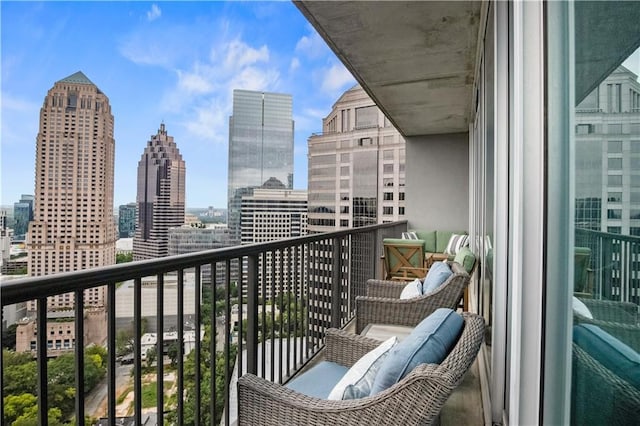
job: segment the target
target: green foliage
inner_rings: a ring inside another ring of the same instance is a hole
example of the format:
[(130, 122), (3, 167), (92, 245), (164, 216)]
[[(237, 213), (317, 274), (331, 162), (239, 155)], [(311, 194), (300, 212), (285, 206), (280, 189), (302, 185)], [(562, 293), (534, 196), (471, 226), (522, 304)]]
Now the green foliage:
[(24, 393), (19, 395), (11, 395), (4, 397), (4, 406), (5, 410), (3, 418), (3, 424), (11, 424), (19, 418), (26, 417), (32, 417), (36, 418), (37, 414), (37, 397), (30, 393)]
[[(150, 382), (142, 385), (142, 408), (155, 408), (157, 405), (157, 382)], [(170, 381), (164, 381), (163, 384), (164, 394), (174, 383)], [(167, 406), (167, 397), (164, 398), (165, 404), (165, 409)]]
[(17, 324), (13, 324), (8, 326), (7, 330), (2, 334), (2, 348), (10, 349), (11, 350), (15, 350), (16, 344), (16, 336)]
[(37, 371), (36, 362), (29, 352), (19, 353), (11, 351), (3, 350), (3, 383), (2, 396), (5, 397), (12, 395), (20, 395), (24, 393), (30, 393), (35, 395), (37, 390)]
[[(25, 393), (20, 395), (13, 395), (4, 398), (4, 404), (5, 410), (3, 418), (3, 424), (7, 425), (32, 426), (37, 426), (37, 397), (29, 393)], [(48, 424), (54, 426), (63, 426), (62, 420), (62, 411), (58, 408), (53, 407), (48, 410)]]
[(16, 268), (15, 270), (9, 271), (5, 274), (8, 275), (23, 275), (27, 274), (28, 270), (28, 269), (25, 265), (25, 267)]
[[(133, 352), (134, 348), (135, 338), (134, 324), (132, 320), (128, 327), (123, 328), (119, 329), (116, 335), (116, 356), (122, 356)], [(141, 318), (140, 323), (141, 331), (141, 335), (146, 334), (148, 327), (148, 318)]]
[(116, 256), (116, 263), (125, 263), (133, 261), (133, 254), (131, 253), (117, 253)]
[(176, 341), (170, 343), (167, 349), (167, 354), (170, 359), (171, 365), (173, 367), (177, 366), (178, 350), (178, 345)]
[(146, 363), (148, 368), (152, 368), (151, 367), (156, 360), (158, 356), (157, 350), (156, 346), (152, 346), (147, 350), (146, 355)]
[[(211, 328), (208, 324), (205, 328), (205, 336), (202, 343), (201, 360), (200, 366), (201, 370), (201, 404), (200, 411), (201, 415), (199, 424), (219, 424), (224, 406), (225, 370), (225, 357), (223, 352), (217, 352), (215, 356), (215, 364), (214, 365), (216, 377), (215, 383), (216, 393), (216, 408), (217, 418), (211, 421), (209, 405), (212, 399), (209, 385), (212, 376), (211, 367), (211, 360), (214, 358), (210, 356), (210, 348)], [(184, 425), (195, 425), (195, 403), (196, 399), (195, 392), (195, 351), (192, 351), (187, 357), (184, 364), (185, 397), (184, 406)], [(236, 345), (231, 345), (229, 357), (231, 361), (229, 362), (228, 371), (230, 377), (234, 367), (236, 357), (237, 349)], [(175, 412), (170, 412), (167, 417), (170, 424), (175, 423), (176, 419)]]
[[(61, 424), (60, 419), (69, 417), (73, 412), (75, 393), (75, 372), (77, 365), (73, 353), (67, 353), (48, 361), (47, 370), (48, 387), (47, 402), (50, 408), (49, 412), (50, 424)], [(35, 395), (37, 390), (37, 367), (35, 361), (29, 353), (19, 353), (3, 350), (3, 396), (5, 400), (24, 395)], [(91, 345), (84, 350), (84, 386), (87, 393), (92, 389), (104, 378), (106, 371), (107, 350), (99, 346)], [(22, 413), (16, 417), (14, 424), (30, 424), (35, 420), (30, 409), (23, 408)], [(25, 397), (21, 400), (11, 400), (16, 404), (20, 402), (25, 403), (29, 397)], [(4, 424), (12, 424), (5, 420)]]
[[(284, 337), (303, 337), (306, 324), (306, 301), (302, 298), (297, 298), (291, 293), (285, 293), (278, 296), (275, 301), (279, 311), (274, 315), (275, 321), (272, 318), (272, 314), (268, 312), (264, 318), (261, 313), (261, 309), (259, 307), (258, 324), (258, 339), (261, 341), (268, 339)], [(243, 320), (243, 330), (247, 330), (247, 319)], [(267, 333), (262, 333), (264, 329)]]

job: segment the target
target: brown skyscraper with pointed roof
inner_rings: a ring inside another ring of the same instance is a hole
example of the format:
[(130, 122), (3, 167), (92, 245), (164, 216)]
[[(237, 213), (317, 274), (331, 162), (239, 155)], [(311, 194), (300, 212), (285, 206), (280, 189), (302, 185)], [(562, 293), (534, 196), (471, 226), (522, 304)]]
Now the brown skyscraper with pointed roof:
[(184, 225), (185, 211), (185, 163), (178, 149), (173, 137), (167, 134), (164, 123), (162, 123), (156, 135), (151, 136), (138, 164), (137, 197), (138, 214), (137, 218), (136, 231), (133, 242), (133, 254), (134, 260), (139, 260), (168, 256), (168, 229)]

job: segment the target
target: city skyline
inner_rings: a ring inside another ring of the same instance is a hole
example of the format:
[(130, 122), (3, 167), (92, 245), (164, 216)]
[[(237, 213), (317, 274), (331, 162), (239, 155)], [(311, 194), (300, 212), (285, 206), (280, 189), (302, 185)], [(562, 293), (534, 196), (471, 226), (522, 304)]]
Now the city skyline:
[[(34, 188), (33, 154), (43, 93), (58, 79), (81, 71), (110, 97), (115, 123), (116, 156), (114, 206), (134, 202), (137, 159), (151, 127), (163, 121), (181, 143), (181, 150), (189, 168), (186, 207), (227, 206), (228, 125), (234, 89), (289, 93), (293, 96), (295, 189), (307, 189), (307, 139), (312, 133), (321, 131), (322, 118), (341, 93), (356, 82), (292, 3), (286, 2), (119, 3), (2, 3), (2, 118), (1, 142), (2, 182), (0, 204), (11, 205)], [(99, 26), (89, 24), (99, 20)]]

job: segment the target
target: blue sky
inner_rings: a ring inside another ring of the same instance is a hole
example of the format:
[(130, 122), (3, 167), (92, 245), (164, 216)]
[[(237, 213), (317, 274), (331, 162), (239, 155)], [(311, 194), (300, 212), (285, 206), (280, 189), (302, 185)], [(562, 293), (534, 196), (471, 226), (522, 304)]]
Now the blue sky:
[(39, 121), (39, 110), (46, 94), (55, 82), (81, 70), (109, 97), (115, 121), (116, 151), (114, 197), (116, 205), (135, 201), (137, 164), (147, 141), (163, 120), (169, 134), (173, 136), (185, 160), (187, 169), (186, 198), (188, 207), (226, 207), (228, 140), (228, 118), (231, 113), (233, 88), (288, 93), (293, 96), (295, 128), (294, 187), (303, 190), (307, 185), (307, 137), (321, 130), (321, 121), (341, 94), (356, 82), (291, 2), (1, 2), (1, 22), (1, 205), (12, 205), (23, 193), (32, 194), (34, 190), (35, 143)]

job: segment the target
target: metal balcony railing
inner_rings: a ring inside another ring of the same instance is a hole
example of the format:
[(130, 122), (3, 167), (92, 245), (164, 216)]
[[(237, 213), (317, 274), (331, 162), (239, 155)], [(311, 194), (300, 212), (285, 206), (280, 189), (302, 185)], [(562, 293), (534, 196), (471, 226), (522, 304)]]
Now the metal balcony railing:
[(591, 251), (589, 265), (592, 283), (590, 284), (592, 296), (599, 299), (612, 300), (640, 304), (640, 237), (594, 231), (585, 229), (575, 228), (575, 247), (588, 247)]
[[(143, 402), (143, 357), (142, 328), (143, 318), (155, 327), (157, 339), (155, 346), (160, 361), (166, 348), (162, 332), (169, 329), (170, 318), (165, 316), (166, 305), (177, 304), (174, 328), (178, 350), (173, 391), (165, 397), (164, 379), (166, 371), (163, 361), (150, 368), (156, 379), (156, 424), (229, 424), (233, 422), (230, 398), (235, 390), (229, 387), (235, 367), (238, 376), (248, 372), (279, 383), (285, 383), (323, 348), (325, 328), (345, 326), (354, 315), (356, 297), (364, 293), (366, 280), (375, 276), (379, 263), (383, 238), (400, 235), (408, 227), (405, 221), (265, 243), (232, 247), (47, 276), (27, 278), (1, 283), (1, 307), (35, 300), (37, 308), (35, 314), (37, 333), (35, 348), (37, 371), (38, 425), (48, 425), (48, 357), (57, 352), (47, 344), (47, 297), (69, 293), (74, 295), (75, 341), (72, 346), (75, 359), (75, 408), (67, 417), (76, 419), (76, 424), (83, 424), (85, 413), (87, 393), (84, 384), (85, 317), (91, 308), (85, 306), (85, 290), (103, 286), (106, 292), (106, 340), (104, 344), (107, 350), (106, 387), (106, 413), (97, 413), (109, 424), (116, 424), (118, 399), (116, 340), (118, 303), (131, 303), (134, 329), (132, 371), (133, 391), (132, 416), (137, 424), (142, 424)], [(142, 312), (149, 285), (149, 277), (153, 277), (151, 288), (155, 288), (155, 316)], [(132, 301), (118, 298), (123, 282), (132, 282)], [(175, 282), (175, 300), (167, 299), (167, 283)], [(185, 332), (189, 329), (195, 330), (195, 341), (185, 346)], [(186, 288), (193, 292), (192, 299), (185, 297)], [(5, 405), (1, 402), (0, 411), (5, 419)], [(187, 277), (193, 277), (193, 283), (187, 285)], [(193, 350), (186, 357), (186, 347)]]

